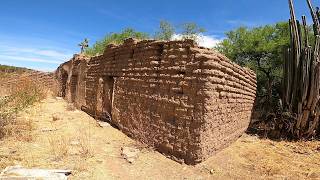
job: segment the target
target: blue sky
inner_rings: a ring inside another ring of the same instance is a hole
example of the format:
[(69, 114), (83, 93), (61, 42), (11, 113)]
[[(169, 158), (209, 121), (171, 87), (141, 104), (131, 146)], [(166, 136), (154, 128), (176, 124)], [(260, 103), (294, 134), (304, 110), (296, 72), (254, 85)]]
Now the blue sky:
[[(160, 20), (166, 20), (178, 25), (184, 22), (195, 22), (208, 31), (204, 35), (205, 44), (212, 44), (224, 38), (224, 33), (237, 27), (243, 26), (253, 27), (288, 20), (289, 16), (288, 4), (287, 0), (169, 0), (154, 1), (148, 0), (119, 0), (115, 1), (95, 0), (2, 0), (0, 7), (0, 64), (19, 66), (46, 71), (52, 71), (61, 63), (71, 58), (73, 54), (79, 51), (78, 43), (82, 41), (85, 37), (89, 38), (91, 44), (103, 37), (106, 33), (113, 32), (117, 32), (127, 27), (131, 27), (139, 31), (143, 31), (153, 34), (157, 30)], [(304, 0), (296, 0), (295, 4), (298, 16), (300, 16), (304, 13), (308, 13), (306, 4)]]

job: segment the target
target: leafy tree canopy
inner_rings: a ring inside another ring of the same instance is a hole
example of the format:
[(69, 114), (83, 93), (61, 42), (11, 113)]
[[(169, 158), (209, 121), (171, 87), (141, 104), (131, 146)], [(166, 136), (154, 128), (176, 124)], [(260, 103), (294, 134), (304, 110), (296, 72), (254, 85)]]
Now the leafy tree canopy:
[(171, 40), (173, 36), (175, 33), (175, 28), (170, 22), (162, 20), (161, 22), (160, 20), (159, 32), (156, 33), (155, 38), (155, 39), (162, 40), (167, 40), (167, 41)]
[(241, 27), (235, 30), (226, 33), (227, 38), (220, 43), (217, 48), (218, 50), (239, 64), (243, 66), (248, 66), (256, 71), (261, 70), (271, 71), (275, 70), (274, 67), (278, 68), (277, 67), (282, 64), (283, 55), (283, 51), (285, 47), (289, 47), (290, 39), (289, 41), (290, 35), (288, 23), (278, 23), (274, 25), (268, 25), (251, 29), (245, 27)]
[(184, 23), (180, 25), (176, 26), (172, 25), (170, 22), (166, 21), (161, 21), (160, 23), (159, 32), (156, 33), (155, 38), (155, 39), (162, 40), (172, 40), (174, 34), (178, 34), (181, 35), (181, 39), (191, 39), (196, 40), (196, 37), (200, 34), (205, 32), (206, 31), (204, 28), (200, 27), (195, 23), (191, 22)]
[(183, 39), (191, 39), (196, 40), (197, 35), (198, 35), (205, 32), (206, 30), (204, 28), (200, 27), (195, 23), (191, 23), (193, 22), (189, 23), (186, 23), (182, 24), (182, 29), (181, 29), (182, 31), (181, 32)]
[(283, 56), (283, 52), (284, 48), (289, 47), (290, 41), (290, 36), (289, 27), (288, 23), (282, 22), (273, 25), (268, 25), (250, 29), (245, 27), (241, 27), (235, 30), (226, 33), (227, 38), (220, 43), (217, 48), (220, 52), (224, 54), (232, 60), (241, 65), (246, 66), (256, 71), (258, 80), (258, 93), (265, 94), (268, 88), (270, 94), (271, 87), (281, 81), (282, 72)]

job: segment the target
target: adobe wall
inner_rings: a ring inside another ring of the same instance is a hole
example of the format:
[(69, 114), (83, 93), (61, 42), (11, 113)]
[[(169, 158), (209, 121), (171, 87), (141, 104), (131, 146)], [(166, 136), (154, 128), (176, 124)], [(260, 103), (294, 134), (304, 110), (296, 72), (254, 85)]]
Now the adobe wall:
[(10, 95), (10, 93), (13, 87), (15, 87), (26, 80), (31, 80), (38, 83), (43, 85), (48, 89), (52, 91), (52, 93), (56, 94), (57, 93), (57, 89), (58, 87), (56, 79), (53, 73), (49, 73), (38, 71), (30, 71), (32, 70), (29, 71), (22, 74), (13, 74), (8, 77), (1, 79), (0, 80), (0, 95)]
[(199, 163), (236, 140), (246, 129), (250, 121), (252, 107), (255, 98), (256, 82), (255, 74), (251, 71), (243, 68), (233, 63), (225, 57), (214, 51), (198, 47), (191, 40), (166, 42), (158, 41), (142, 41), (138, 42), (129, 38), (123, 45), (117, 46), (111, 45), (107, 47), (103, 55), (94, 57), (89, 60), (86, 69), (85, 87), (83, 91), (85, 100), (81, 108), (95, 117), (110, 121), (130, 137), (154, 147), (160, 152), (176, 160), (191, 164)]
[(248, 69), (243, 68), (227, 59), (226, 57), (218, 53), (215, 53), (207, 49), (197, 49), (195, 57), (196, 61), (202, 62), (200, 79), (203, 79), (204, 85), (201, 91), (206, 98), (203, 109), (203, 117), (205, 122), (201, 129), (200, 139), (201, 145), (202, 159), (205, 159), (209, 157), (213, 154), (226, 147), (235, 141), (245, 132), (249, 125), (252, 113), (253, 106), (256, 95), (256, 76), (254, 72)]
[(64, 97), (68, 102), (73, 103), (78, 108), (80, 108), (86, 104), (85, 96), (86, 80), (86, 76), (87, 64), (90, 59), (82, 55), (76, 55), (78, 54), (74, 55), (72, 59), (60, 65), (55, 73), (59, 86), (59, 96)]

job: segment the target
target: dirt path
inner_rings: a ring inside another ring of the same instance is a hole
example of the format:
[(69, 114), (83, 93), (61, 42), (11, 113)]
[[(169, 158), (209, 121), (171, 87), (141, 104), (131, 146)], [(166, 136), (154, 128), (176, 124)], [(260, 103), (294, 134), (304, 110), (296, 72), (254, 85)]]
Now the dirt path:
[[(196, 166), (181, 165), (150, 149), (143, 147), (113, 127), (100, 127), (95, 120), (83, 112), (77, 110), (71, 111), (65, 100), (49, 98), (22, 113), (20, 117), (32, 123), (33, 129), (27, 137), (30, 138), (14, 137), (0, 140), (0, 169), (10, 165), (22, 165), (26, 167), (69, 169), (74, 170), (70, 179), (287, 179), (315, 179), (320, 178), (320, 142), (299, 142), (295, 143), (283, 142), (277, 142), (259, 139), (253, 136), (245, 135), (230, 147), (203, 163)], [(134, 147), (141, 150), (135, 162), (131, 164), (121, 157), (121, 147)]]

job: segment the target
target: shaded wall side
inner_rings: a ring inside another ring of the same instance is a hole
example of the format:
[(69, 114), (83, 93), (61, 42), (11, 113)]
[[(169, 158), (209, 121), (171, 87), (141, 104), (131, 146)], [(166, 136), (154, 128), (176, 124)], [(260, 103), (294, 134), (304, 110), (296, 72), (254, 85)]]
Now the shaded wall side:
[(201, 64), (203, 78), (207, 80), (204, 89), (203, 89), (207, 97), (205, 105), (205, 114), (204, 112), (205, 123), (203, 127), (203, 133), (201, 133), (201, 147), (204, 160), (205, 159), (211, 156), (218, 151), (228, 146), (235, 141), (246, 131), (250, 122), (254, 102), (256, 95), (256, 76), (254, 72), (245, 68), (243, 68), (232, 62), (223, 55), (206, 50), (202, 50), (195, 58), (201, 60), (205, 63)]
[(58, 91), (57, 96), (62, 97), (66, 97), (67, 81), (68, 77), (68, 73), (65, 71), (59, 68), (58, 68), (56, 72), (56, 77), (58, 85)]
[(77, 66), (76, 70), (77, 69), (78, 70), (77, 75), (77, 85), (75, 98), (75, 102), (74, 102), (76, 107), (80, 109), (82, 107), (86, 105), (85, 93), (86, 85), (86, 80), (87, 68), (87, 64), (86, 60), (81, 60)]
[(65, 98), (69, 103), (73, 103), (77, 108), (81, 108), (81, 107), (86, 105), (85, 95), (86, 83), (87, 70), (88, 66), (87, 67), (87, 62), (89, 58), (83, 55), (81, 55), (75, 54), (70, 60), (60, 65), (57, 69), (55, 73), (56, 78), (58, 82), (59, 87), (58, 90), (58, 95), (61, 97)]

